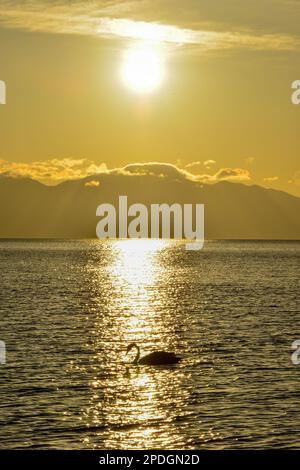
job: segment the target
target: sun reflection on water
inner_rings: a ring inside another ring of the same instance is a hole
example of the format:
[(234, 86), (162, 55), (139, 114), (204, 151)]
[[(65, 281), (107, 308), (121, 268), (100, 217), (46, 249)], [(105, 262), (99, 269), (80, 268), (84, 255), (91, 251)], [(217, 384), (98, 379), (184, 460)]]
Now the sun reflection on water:
[(167, 246), (167, 242), (159, 240), (122, 240), (114, 244), (113, 248), (115, 256), (115, 261), (110, 269), (113, 284), (116, 288), (118, 307), (123, 313), (119, 320), (119, 328), (123, 336), (124, 343), (132, 341), (140, 342), (144, 345), (156, 332), (155, 311), (154, 306), (155, 300), (153, 297), (154, 287), (164, 275), (163, 269), (159, 262), (159, 253)]
[[(137, 342), (146, 353), (154, 349), (175, 350), (180, 341), (174, 320), (164, 307), (166, 292), (162, 287), (167, 281), (168, 273), (161, 262), (162, 253), (172, 242), (160, 240), (118, 240), (109, 245), (109, 260), (106, 267), (107, 278), (103, 289), (103, 279), (97, 279), (97, 271), (93, 269), (95, 295), (98, 296), (99, 310), (95, 317), (95, 328), (94, 347), (99, 365), (95, 370), (95, 375), (89, 385), (93, 391), (89, 404), (84, 414), (89, 428), (96, 429), (95, 436), (88, 441), (88, 446), (97, 446), (97, 435), (105, 440), (105, 448), (117, 448), (122, 449), (135, 448), (144, 449), (156, 446), (158, 441), (165, 447), (173, 448), (183, 443), (177, 423), (178, 414), (184, 415), (187, 401), (187, 390), (180, 385), (189, 377), (181, 372), (180, 366), (160, 367), (139, 367), (126, 363), (125, 353), (128, 342)], [(109, 296), (105, 298), (108, 290)]]
[[(286, 345), (294, 326), (297, 303), (300, 245), (293, 242), (211, 242), (200, 252), (188, 252), (183, 246), (167, 242), (77, 240), (73, 241), (21, 241), (3, 241), (0, 252), (4, 275), (2, 290), (9, 303), (3, 326), (13, 347), (8, 367), (3, 368), (3, 386), (0, 393), (4, 424), (0, 429), (1, 441), (7, 448), (42, 449), (198, 449), (299, 448), (299, 435), (295, 430), (300, 420), (297, 391), (298, 382), (293, 365), (286, 362)], [(182, 363), (168, 367), (135, 366), (124, 362), (126, 349), (130, 341), (136, 341), (141, 346), (142, 354), (161, 349), (172, 351), (183, 357)]]

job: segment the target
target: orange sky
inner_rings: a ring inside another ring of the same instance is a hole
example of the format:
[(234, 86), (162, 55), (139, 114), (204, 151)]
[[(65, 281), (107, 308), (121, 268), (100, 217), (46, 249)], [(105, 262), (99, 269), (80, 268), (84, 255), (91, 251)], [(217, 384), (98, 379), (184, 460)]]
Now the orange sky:
[[(155, 1), (52, 1), (14, 2), (0, 0), (0, 78), (7, 84), (7, 104), (0, 107), (0, 171), (13, 171), (54, 182), (64, 177), (79, 177), (97, 171), (124, 166), (129, 163), (153, 161), (172, 163), (196, 175), (206, 175), (212, 181), (233, 173), (237, 180), (285, 190), (300, 196), (299, 131), (300, 107), (291, 104), (291, 83), (300, 77), (300, 4), (296, 1), (253, 0), (246, 10), (243, 1), (220, 2), (215, 0)], [(138, 95), (123, 84), (120, 71), (124, 53), (143, 41), (155, 41), (164, 62), (165, 77), (160, 86), (151, 93)]]

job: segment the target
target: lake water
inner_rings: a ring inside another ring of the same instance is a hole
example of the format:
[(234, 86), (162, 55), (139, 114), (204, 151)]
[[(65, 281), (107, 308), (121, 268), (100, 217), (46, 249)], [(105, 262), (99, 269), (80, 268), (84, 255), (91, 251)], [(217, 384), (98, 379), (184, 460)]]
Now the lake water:
[[(1, 240), (0, 245), (0, 340), (6, 341), (7, 365), (0, 365), (0, 448), (113, 449), (153, 449), (300, 448), (300, 367), (291, 363), (291, 343), (300, 337), (299, 292), (300, 242), (207, 242), (203, 251), (186, 252), (184, 244), (165, 241), (9, 241)], [(125, 356), (126, 348), (131, 341), (137, 342), (145, 353), (160, 349), (174, 351), (184, 359), (179, 365), (154, 367), (129, 365), (132, 355)]]

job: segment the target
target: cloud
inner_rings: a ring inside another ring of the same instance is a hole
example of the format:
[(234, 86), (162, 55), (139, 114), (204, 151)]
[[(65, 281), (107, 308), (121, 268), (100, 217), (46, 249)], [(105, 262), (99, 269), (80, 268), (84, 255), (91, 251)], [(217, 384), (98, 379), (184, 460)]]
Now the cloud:
[(120, 169), (112, 170), (120, 173), (127, 174), (132, 174), (147, 175), (161, 177), (177, 179), (194, 179), (193, 175), (183, 169), (181, 169), (174, 165), (169, 163), (148, 162), (146, 163), (138, 163), (130, 164)]
[(203, 163), (200, 161), (193, 161), (195, 162), (191, 162), (186, 165), (185, 166), (184, 168), (193, 173), (201, 171), (203, 167)]
[(210, 170), (211, 166), (213, 166), (217, 163), (216, 162), (215, 160), (205, 160), (203, 164), (206, 169)]
[(204, 162), (204, 166), (210, 166), (216, 164), (216, 161), (214, 160), (207, 160), (205, 161)]
[(120, 2), (112, 1), (88, 2), (81, 0), (75, 2), (41, 1), (33, 0), (27, 2), (3, 0), (0, 15), (0, 24), (12, 28), (17, 28), (37, 32), (45, 32), (59, 34), (79, 34), (110, 38), (123, 38), (155, 41), (161, 43), (195, 45), (205, 50), (224, 49), (279, 50), (285, 51), (290, 50), (296, 50), (299, 46), (299, 39), (289, 34), (259, 34), (253, 31), (238, 30), (234, 31), (219, 31), (184, 28), (176, 25), (134, 20), (128, 17), (133, 7), (137, 8), (138, 2), (130, 1)]
[(194, 181), (200, 181), (206, 183), (214, 183), (225, 180), (235, 182), (251, 182), (252, 178), (249, 170), (240, 168), (223, 168), (219, 169), (216, 173), (212, 174), (200, 173), (202, 172), (194, 173), (197, 169), (201, 171), (202, 166), (203, 166), (205, 170), (210, 170), (212, 165), (216, 165), (216, 161), (212, 160), (206, 160), (201, 166), (201, 162), (194, 162), (189, 164), (184, 168), (188, 168), (193, 174), (188, 173)]
[(224, 168), (219, 170), (216, 174), (212, 176), (212, 181), (225, 181), (223, 180), (238, 182), (248, 182), (252, 180), (250, 172), (246, 169), (238, 168)]
[(203, 162), (199, 161), (196, 161), (188, 163), (184, 168), (193, 174), (198, 174), (198, 173), (203, 171), (203, 167), (206, 170), (210, 170), (212, 166), (216, 164), (216, 161), (211, 159), (208, 159)]
[[(93, 161), (86, 159), (80, 159), (64, 158), (62, 159), (54, 159), (42, 161), (36, 161), (28, 163), (11, 162), (0, 159), (0, 173), (12, 177), (27, 177), (51, 185), (64, 181), (74, 179), (80, 179), (105, 173), (125, 175), (145, 175), (178, 179), (189, 179), (194, 180), (195, 178), (192, 174), (169, 163), (160, 163), (154, 162), (130, 164), (121, 168), (108, 169), (105, 163), (97, 164)], [(94, 187), (99, 186), (99, 181), (95, 180), (89, 180), (84, 185), (88, 187)]]
[(201, 162), (194, 162), (187, 165), (183, 169), (169, 163), (150, 162), (148, 163), (140, 163), (130, 164), (122, 168), (113, 170), (111, 171), (129, 175), (139, 174), (140, 175), (149, 175), (168, 178), (179, 179), (185, 179), (196, 182), (214, 183), (225, 180), (235, 182), (250, 182), (252, 178), (250, 173), (247, 169), (237, 168), (223, 168), (217, 171), (215, 174), (211, 175), (200, 173), (195, 174), (186, 170), (201, 164)]
[(31, 178), (46, 184), (56, 184), (62, 181), (73, 179), (80, 179), (89, 176), (101, 173), (106, 172), (107, 168), (105, 164), (98, 165), (87, 159), (80, 159), (65, 158), (61, 159), (54, 159), (42, 161), (38, 161), (27, 163), (9, 162), (5, 160), (0, 160), (0, 174), (4, 174), (13, 177), (26, 177)]
[[(210, 184), (225, 180), (235, 182), (248, 182), (252, 179), (249, 170), (238, 168), (224, 168), (219, 170), (213, 175), (202, 173), (193, 174), (187, 170), (188, 164), (184, 169), (170, 163), (153, 162), (129, 164), (124, 167), (118, 168), (108, 169), (105, 163), (97, 164), (89, 159), (77, 159), (65, 158), (63, 159), (56, 159), (27, 163), (9, 162), (5, 160), (0, 160), (0, 173), (12, 177), (28, 177), (46, 184), (52, 185), (67, 180), (80, 179), (101, 174), (115, 174), (128, 176), (145, 175), (176, 180), (186, 180)], [(88, 187), (99, 187), (99, 181), (95, 180), (89, 180), (84, 185)]]
[(98, 187), (100, 186), (100, 182), (95, 180), (90, 180), (92, 181), (87, 181), (85, 184), (86, 187)]
[(277, 176), (273, 176), (271, 177), (267, 177), (263, 178), (263, 181), (268, 182), (274, 182), (279, 180), (279, 177)]

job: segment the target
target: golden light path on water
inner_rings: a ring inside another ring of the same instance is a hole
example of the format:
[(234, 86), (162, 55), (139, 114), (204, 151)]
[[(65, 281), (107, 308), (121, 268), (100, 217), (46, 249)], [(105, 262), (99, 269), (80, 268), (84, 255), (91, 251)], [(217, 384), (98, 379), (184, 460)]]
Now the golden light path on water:
[[(132, 361), (133, 357), (125, 358), (125, 350), (130, 342), (137, 342), (145, 352), (159, 349), (172, 351), (178, 349), (180, 342), (176, 329), (176, 321), (165, 307), (165, 296), (168, 292), (162, 287), (169, 284), (168, 273), (161, 262), (161, 255), (171, 242), (159, 240), (123, 240), (112, 243), (106, 270), (107, 277), (106, 296), (102, 290), (103, 284), (103, 273), (101, 269), (101, 279), (97, 279), (97, 271), (95, 271), (94, 286), (98, 284), (99, 308), (102, 312), (97, 315), (95, 325), (95, 347), (99, 368), (95, 368), (96, 375), (90, 384), (94, 391), (90, 404), (85, 413), (88, 427), (95, 429), (95, 435), (86, 440), (87, 447), (97, 447), (97, 425), (105, 423), (105, 448), (125, 449), (132, 448), (141, 449), (158, 448), (178, 448), (187, 444), (182, 438), (176, 421), (185, 415), (185, 408), (188, 396), (187, 387), (182, 387), (182, 383), (190, 375), (182, 370), (180, 366), (141, 367), (130, 364), (128, 360)], [(98, 434), (103, 441), (103, 428)], [(103, 312), (103, 301), (105, 308)]]
[[(189, 252), (182, 242), (70, 240), (11, 240), (0, 243), (0, 258), (5, 275), (2, 285), (3, 298), (7, 299), (2, 325), (9, 347), (9, 363), (1, 371), (3, 378), (0, 394), (3, 420), (0, 430), (1, 442), (5, 448), (46, 449), (232, 449), (299, 448), (300, 424), (299, 401), (296, 393), (299, 382), (289, 348), (293, 341), (297, 324), (300, 247), (299, 242), (221, 241), (206, 242), (204, 250)], [(137, 366), (127, 363), (134, 358), (125, 356), (127, 346), (132, 340), (140, 344), (143, 354), (156, 350), (174, 351), (184, 359), (176, 366)]]

